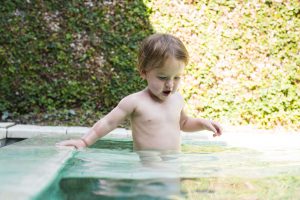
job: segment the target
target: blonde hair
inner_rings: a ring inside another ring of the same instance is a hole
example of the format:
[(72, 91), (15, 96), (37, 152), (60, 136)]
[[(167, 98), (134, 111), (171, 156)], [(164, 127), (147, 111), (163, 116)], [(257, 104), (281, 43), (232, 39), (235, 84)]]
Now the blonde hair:
[(187, 65), (188, 64), (189, 56), (187, 50), (181, 40), (176, 37), (169, 34), (162, 34), (159, 33), (148, 36), (141, 44), (138, 56), (138, 69), (140, 73), (146, 72), (154, 68), (158, 68), (162, 66), (167, 59), (171, 56), (183, 62)]

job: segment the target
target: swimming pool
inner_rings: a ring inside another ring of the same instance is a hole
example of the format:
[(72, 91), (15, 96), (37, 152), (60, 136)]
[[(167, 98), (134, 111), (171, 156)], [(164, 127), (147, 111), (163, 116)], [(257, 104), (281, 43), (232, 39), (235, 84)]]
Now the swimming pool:
[[(299, 199), (300, 193), (300, 144), (290, 139), (285, 141), (280, 138), (267, 138), (270, 142), (263, 145), (262, 136), (252, 136), (251, 140), (242, 134), (236, 135), (228, 135), (218, 139), (212, 138), (202, 133), (183, 136), (182, 153), (176, 153), (170, 152), (162, 156), (159, 152), (146, 152), (149, 159), (141, 161), (139, 153), (132, 151), (132, 143), (131, 138), (110, 136), (103, 138), (90, 148), (77, 151), (69, 148), (55, 148), (54, 143), (71, 136), (61, 136), (45, 135), (32, 138), (0, 149), (0, 165), (6, 165), (8, 170), (0, 171), (1, 178), (0, 185), (1, 191), (6, 191), (6, 197), (0, 192), (0, 199), (114, 199)], [(4, 187), (4, 181), (13, 187)], [(9, 193), (8, 190), (14, 190), (14, 193)], [(11, 175), (1, 176), (6, 173)]]

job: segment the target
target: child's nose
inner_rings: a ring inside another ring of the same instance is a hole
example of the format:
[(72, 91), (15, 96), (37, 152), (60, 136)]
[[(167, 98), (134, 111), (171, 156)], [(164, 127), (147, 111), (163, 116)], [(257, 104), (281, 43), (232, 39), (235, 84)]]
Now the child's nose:
[(172, 80), (168, 80), (166, 83), (166, 87), (168, 88), (172, 88), (173, 86), (173, 81)]

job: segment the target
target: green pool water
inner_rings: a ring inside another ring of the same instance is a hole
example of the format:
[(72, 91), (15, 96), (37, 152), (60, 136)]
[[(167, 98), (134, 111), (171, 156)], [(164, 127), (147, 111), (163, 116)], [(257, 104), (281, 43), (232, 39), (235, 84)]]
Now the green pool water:
[[(70, 199), (74, 200), (91, 199), (185, 199), (284, 199), (300, 199), (300, 148), (282, 148), (270, 149), (262, 151), (253, 149), (230, 147), (223, 142), (217, 141), (208, 141), (192, 139), (183, 141), (181, 153), (169, 153), (161, 156), (160, 152), (151, 152), (148, 161), (142, 161), (138, 152), (132, 151), (132, 141), (128, 139), (102, 139), (90, 148), (76, 151), (49, 186), (34, 199)], [(156, 159), (157, 156), (164, 159)]]

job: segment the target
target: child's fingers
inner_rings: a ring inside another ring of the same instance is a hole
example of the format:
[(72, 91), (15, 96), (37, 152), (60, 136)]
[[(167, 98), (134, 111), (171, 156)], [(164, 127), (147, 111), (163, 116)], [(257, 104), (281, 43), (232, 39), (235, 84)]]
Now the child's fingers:
[(80, 143), (82, 142), (81, 140), (77, 140), (71, 139), (72, 140), (68, 140), (62, 141), (58, 143), (56, 143), (56, 146), (59, 147), (74, 147), (76, 149), (81, 149), (85, 147), (86, 146), (81, 146), (85, 144)]
[(56, 148), (61, 149), (75, 149), (73, 148), (78, 149), (76, 147), (72, 146), (66, 146), (56, 145)]
[(216, 131), (215, 134), (216, 132), (217, 136), (220, 136), (222, 133), (223, 132), (221, 127), (218, 123), (214, 122), (212, 122), (212, 124), (214, 127)]
[(222, 129), (221, 131), (220, 127), (215, 127), (215, 128), (217, 132), (216, 134), (219, 136), (222, 134)]
[(59, 146), (64, 146), (63, 143), (64, 142), (58, 142), (54, 145)]
[(75, 145), (73, 140), (67, 140), (60, 142), (56, 143), (57, 146), (77, 146)]
[(217, 130), (214, 126), (212, 122), (207, 125), (210, 127), (208, 127), (213, 133), (214, 131), (213, 137), (216, 137), (218, 135), (218, 131)]
[(68, 141), (62, 141), (55, 144), (58, 146), (68, 146), (69, 142), (68, 144)]
[(56, 147), (60, 149), (64, 149), (73, 148), (77, 149), (77, 147), (73, 145), (69, 145), (71, 144), (67, 142), (69, 141), (61, 141), (63, 142), (59, 142), (55, 144)]
[(220, 136), (222, 134), (222, 130), (220, 125), (217, 123), (213, 121), (212, 122), (211, 120), (209, 125), (212, 132), (213, 131), (214, 132), (213, 137)]

